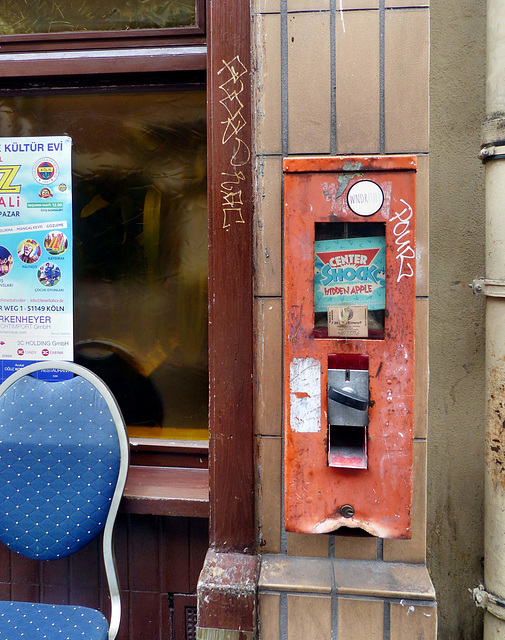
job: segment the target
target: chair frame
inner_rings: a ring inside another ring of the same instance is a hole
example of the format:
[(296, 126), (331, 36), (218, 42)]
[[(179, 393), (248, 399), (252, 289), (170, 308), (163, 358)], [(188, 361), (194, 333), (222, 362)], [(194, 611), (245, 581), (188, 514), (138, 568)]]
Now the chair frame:
[(17, 381), (25, 376), (45, 370), (54, 369), (67, 371), (86, 380), (95, 387), (105, 400), (115, 424), (120, 448), (120, 463), (118, 477), (103, 531), (103, 559), (111, 601), (111, 608), (109, 624), (108, 640), (114, 640), (119, 630), (121, 615), (121, 602), (114, 551), (112, 541), (114, 526), (125, 484), (129, 466), (129, 443), (124, 420), (119, 407), (113, 395), (105, 383), (96, 375), (84, 367), (71, 362), (55, 361), (46, 361), (28, 365), (11, 374), (0, 386), (0, 396)]

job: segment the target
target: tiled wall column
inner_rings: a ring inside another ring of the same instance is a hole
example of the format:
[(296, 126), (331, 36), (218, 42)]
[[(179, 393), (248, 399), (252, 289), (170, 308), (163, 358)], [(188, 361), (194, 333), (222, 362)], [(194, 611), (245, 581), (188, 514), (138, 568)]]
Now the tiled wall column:
[[(293, 640), (308, 632), (304, 637), (355, 638), (356, 620), (366, 618), (368, 632), (362, 637), (393, 640), (407, 637), (433, 639), (437, 633), (433, 591), (425, 591), (421, 603), (416, 600), (415, 615), (407, 616), (398, 602), (417, 586), (405, 583), (401, 596), (385, 595), (374, 584), (373, 573), (387, 563), (391, 568), (420, 564), (419, 580), (426, 581), (425, 550), (428, 318), (428, 96), (429, 10), (428, 3), (403, 0), (253, 0), (255, 151), (255, 319), (256, 361), (255, 417), (257, 464), (257, 516), (259, 549), (284, 559), (285, 587), (267, 587), (260, 581), (260, 623), (262, 640)], [(283, 291), (282, 244), (283, 204), (282, 158), (293, 155), (395, 154), (412, 152), (418, 156), (417, 199), (416, 397), (414, 435), (414, 475), (413, 538), (407, 541), (379, 540), (370, 537), (324, 536), (286, 533), (283, 528), (282, 472), (282, 298)], [(350, 560), (365, 562), (372, 573), (364, 582), (371, 586), (358, 595), (339, 591), (335, 580), (317, 589), (295, 566), (298, 557), (323, 559), (336, 564)], [(306, 616), (292, 613), (296, 609), (313, 613)], [(429, 608), (428, 614), (418, 613), (424, 606)], [(313, 625), (311, 634), (304, 627)]]

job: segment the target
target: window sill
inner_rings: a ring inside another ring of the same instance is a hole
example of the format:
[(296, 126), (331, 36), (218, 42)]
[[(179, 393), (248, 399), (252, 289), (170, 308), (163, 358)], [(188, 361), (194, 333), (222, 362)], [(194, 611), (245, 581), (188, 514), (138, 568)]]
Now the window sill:
[(168, 467), (191, 467), (203, 469), (208, 468), (208, 459), (209, 445), (208, 441), (196, 441), (130, 437), (130, 465)]
[(3, 77), (10, 77), (60, 75), (93, 74), (108, 72), (113, 68), (118, 72), (159, 72), (185, 70), (204, 70), (206, 66), (206, 49), (205, 45), (187, 46), (171, 47), (173, 48), (157, 47), (142, 49), (92, 50), (86, 49), (82, 51), (37, 51), (29, 53), (18, 52), (4, 53), (0, 54), (0, 63)]
[(142, 514), (209, 518), (209, 474), (208, 469), (193, 468), (167, 467), (131, 465), (129, 471), (121, 505), (121, 512)]

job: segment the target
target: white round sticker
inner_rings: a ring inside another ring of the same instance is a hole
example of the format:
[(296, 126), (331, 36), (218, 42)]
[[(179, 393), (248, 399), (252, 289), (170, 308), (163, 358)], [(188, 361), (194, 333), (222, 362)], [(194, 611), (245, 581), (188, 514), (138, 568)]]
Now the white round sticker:
[(382, 206), (384, 199), (384, 195), (380, 186), (376, 183), (370, 180), (361, 180), (352, 185), (349, 190), (347, 196), (347, 201), (350, 208), (355, 214), (362, 216), (370, 216), (376, 213)]

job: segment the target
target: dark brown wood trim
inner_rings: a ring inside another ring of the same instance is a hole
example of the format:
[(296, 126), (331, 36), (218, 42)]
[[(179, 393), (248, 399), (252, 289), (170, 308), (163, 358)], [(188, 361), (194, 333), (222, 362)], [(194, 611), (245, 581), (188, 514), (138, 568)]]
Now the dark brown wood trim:
[(203, 29), (197, 25), (156, 30), (152, 29), (141, 29), (128, 31), (124, 30), (112, 31), (84, 31), (67, 32), (0, 35), (0, 44), (4, 47), (10, 48), (15, 46), (25, 51), (31, 51), (35, 48), (42, 48), (56, 50), (66, 50), (80, 47), (80, 43), (84, 43), (89, 48), (100, 47), (108, 48), (116, 46), (118, 40), (125, 47), (135, 46), (135, 40), (149, 41), (154, 45), (161, 41), (168, 41), (173, 45), (177, 44), (176, 36), (204, 35)]
[(201, 30), (204, 34), (206, 30), (206, 0), (196, 0), (196, 24)]
[(0, 54), (0, 77), (6, 77), (53, 76), (64, 75), (123, 73), (177, 71), (188, 70), (202, 70), (206, 68), (206, 46), (197, 46), (195, 47), (154, 48), (147, 51), (143, 50), (77, 51), (61, 53), (55, 52), (44, 52)]
[[(256, 621), (256, 599), (259, 568), (259, 557), (236, 553), (218, 553), (209, 548), (198, 584), (198, 618), (199, 638), (223, 638), (236, 637), (229, 632), (241, 632), (236, 636), (246, 640), (255, 637)], [(220, 634), (217, 630), (223, 630)]]
[(166, 438), (153, 438), (129, 437), (131, 453), (137, 449), (145, 451), (174, 452), (184, 452), (191, 451), (194, 455), (199, 454), (208, 455), (209, 444), (207, 440), (174, 440)]
[(174, 640), (182, 640), (196, 637), (196, 615), (193, 615), (197, 607), (197, 599), (196, 595), (175, 594), (174, 597), (173, 620), (173, 636)]
[(208, 0), (207, 11), (207, 26), (209, 34), (208, 62), (209, 132), (208, 144), (210, 240), (209, 286), (210, 304), (209, 340), (210, 396), (210, 541), (213, 549), (252, 553), (254, 542), (254, 502), (252, 341), (253, 332), (252, 247), (253, 212), (252, 195), (252, 165), (250, 11), (249, 0), (236, 0), (232, 3)]
[(130, 467), (121, 505), (121, 511), (131, 513), (208, 518), (209, 512), (208, 469), (138, 466), (131, 465)]
[(130, 465), (173, 467), (186, 467), (208, 469), (208, 458), (209, 450), (208, 441), (194, 441), (172, 440), (141, 438), (130, 438)]
[(209, 450), (208, 441), (193, 441), (171, 440), (140, 438), (130, 438), (130, 465), (172, 467), (191, 467), (208, 469), (208, 458)]
[(81, 38), (69, 40), (42, 40), (24, 41), (14, 40), (6, 42), (0, 41), (0, 46), (3, 53), (17, 53), (58, 52), (62, 53), (75, 50), (112, 50), (120, 48), (127, 49), (136, 49), (152, 47), (167, 47), (201, 45), (206, 43), (205, 35), (198, 30), (193, 33), (184, 32), (179, 35), (162, 37), (158, 36), (138, 36), (134, 39), (130, 38), (103, 39), (99, 37), (93, 40), (88, 40)]

